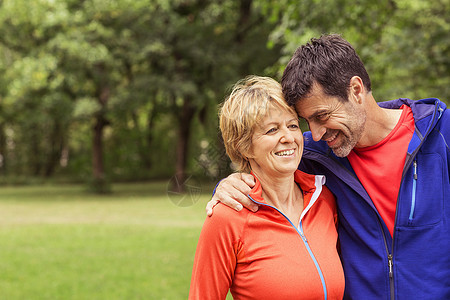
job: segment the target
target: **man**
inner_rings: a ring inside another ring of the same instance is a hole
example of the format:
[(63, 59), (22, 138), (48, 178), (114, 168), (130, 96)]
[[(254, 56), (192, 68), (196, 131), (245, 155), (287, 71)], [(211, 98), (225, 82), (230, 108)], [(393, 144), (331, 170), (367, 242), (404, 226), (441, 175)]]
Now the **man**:
[[(297, 49), (285, 70), (281, 82), (286, 100), (290, 105), (294, 105), (299, 116), (307, 121), (311, 131), (305, 133), (305, 149), (299, 169), (311, 173), (326, 175), (327, 186), (335, 194), (339, 212), (339, 233), (341, 256), (346, 282), (345, 299), (450, 299), (450, 184), (449, 180), (450, 150), (450, 113), (443, 102), (436, 99), (426, 99), (415, 101), (400, 99), (377, 104), (372, 94), (370, 79), (363, 64), (351, 45), (338, 35), (325, 35)], [(212, 214), (212, 208), (219, 201), (238, 210), (243, 207), (236, 200), (252, 210), (257, 210), (246, 196), (255, 182), (249, 174), (233, 174), (219, 184), (213, 197), (207, 207), (208, 215)]]

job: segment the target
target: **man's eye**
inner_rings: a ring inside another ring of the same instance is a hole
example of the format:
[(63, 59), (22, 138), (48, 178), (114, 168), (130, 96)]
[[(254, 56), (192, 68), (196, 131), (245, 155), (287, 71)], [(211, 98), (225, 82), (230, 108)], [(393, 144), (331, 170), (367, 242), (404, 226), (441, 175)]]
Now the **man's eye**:
[(325, 113), (323, 114), (318, 115), (317, 114), (316, 119), (320, 121), (325, 121), (329, 118), (329, 114)]

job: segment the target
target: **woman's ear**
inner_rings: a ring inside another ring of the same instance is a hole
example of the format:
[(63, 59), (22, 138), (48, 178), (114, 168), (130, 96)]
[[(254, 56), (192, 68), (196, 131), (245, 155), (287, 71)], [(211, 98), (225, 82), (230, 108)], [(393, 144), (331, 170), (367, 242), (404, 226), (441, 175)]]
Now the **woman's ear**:
[(249, 148), (251, 149), (248, 149), (242, 152), (243, 157), (248, 161), (249, 161), (249, 159), (254, 157), (252, 149), (252, 147)]

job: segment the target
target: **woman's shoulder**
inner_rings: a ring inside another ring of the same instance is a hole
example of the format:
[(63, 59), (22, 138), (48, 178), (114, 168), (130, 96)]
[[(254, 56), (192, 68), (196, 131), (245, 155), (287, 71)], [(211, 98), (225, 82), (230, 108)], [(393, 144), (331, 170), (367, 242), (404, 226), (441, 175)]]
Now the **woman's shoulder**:
[(236, 210), (226, 205), (219, 202), (214, 208), (213, 210), (213, 214), (210, 218), (209, 216), (208, 219), (214, 220), (217, 222), (227, 223), (238, 222), (244, 222), (247, 218), (250, 211), (245, 208), (244, 208), (240, 211), (236, 211)]
[(221, 240), (228, 240), (233, 241), (237, 239), (241, 238), (242, 234), (245, 230), (248, 215), (251, 212), (244, 208), (239, 212), (221, 203), (219, 203), (214, 207), (212, 216), (206, 218), (202, 230), (203, 234), (208, 237), (207, 239), (211, 241), (216, 239)]

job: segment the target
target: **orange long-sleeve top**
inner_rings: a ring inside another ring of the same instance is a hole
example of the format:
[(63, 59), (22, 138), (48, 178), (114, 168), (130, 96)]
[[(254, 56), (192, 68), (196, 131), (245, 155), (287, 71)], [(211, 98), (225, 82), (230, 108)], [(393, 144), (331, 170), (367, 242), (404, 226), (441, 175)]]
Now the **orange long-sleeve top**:
[(337, 251), (337, 235), (336, 226), (337, 214), (334, 196), (324, 185), (326, 177), (319, 175), (311, 175), (296, 170), (295, 180), (303, 192), (304, 198), (304, 207), (299, 224), (294, 225), (287, 217), (274, 207), (267, 205), (262, 196), (262, 189), (258, 179), (249, 196), (252, 200), (262, 204), (256, 214), (246, 210), (238, 212), (222, 204), (217, 205), (212, 216), (206, 219), (201, 232), (195, 256), (190, 288), (189, 299), (225, 299), (229, 289), (234, 299), (342, 299), (344, 291), (344, 278), (343, 271)]

